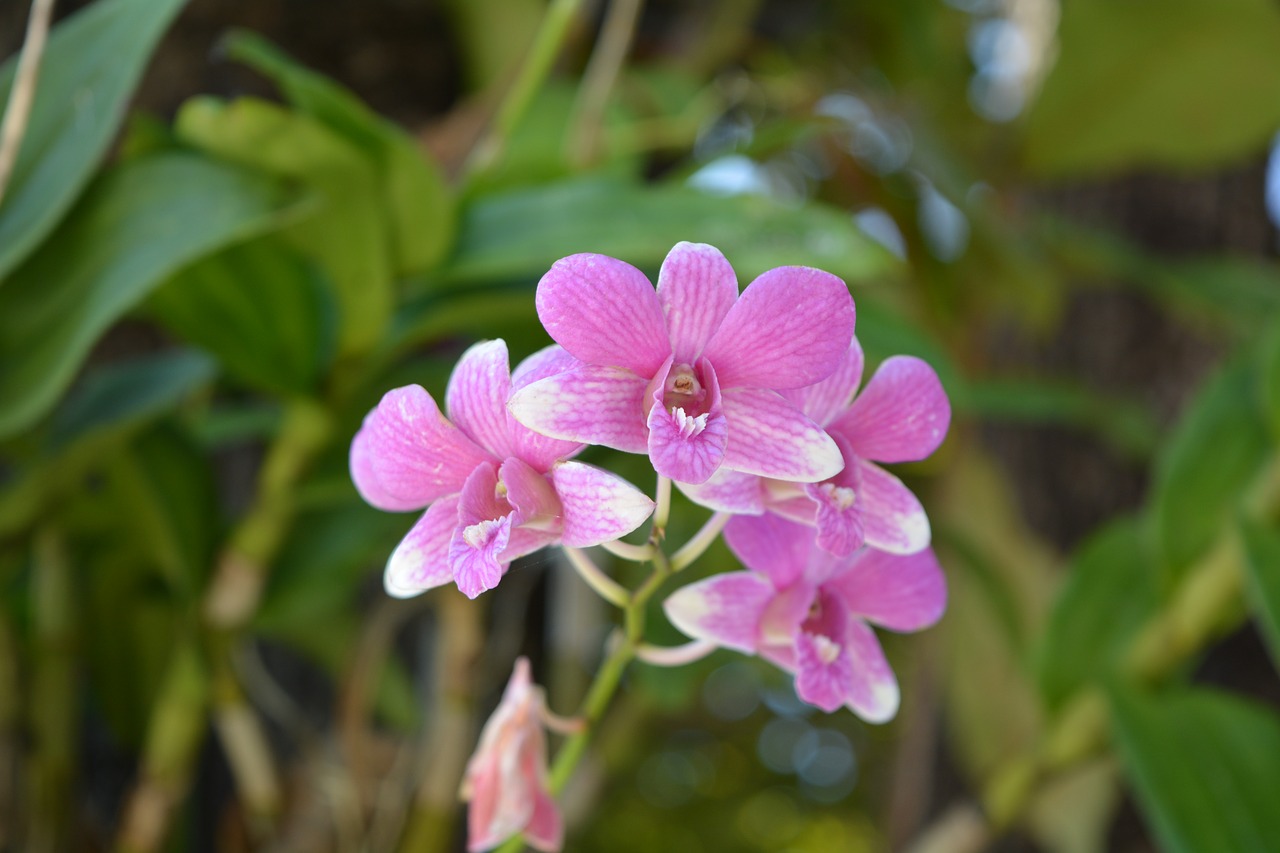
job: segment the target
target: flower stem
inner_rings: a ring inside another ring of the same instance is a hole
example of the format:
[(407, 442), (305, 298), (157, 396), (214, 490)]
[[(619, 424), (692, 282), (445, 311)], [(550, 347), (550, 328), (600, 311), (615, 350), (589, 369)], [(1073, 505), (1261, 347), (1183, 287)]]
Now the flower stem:
[(600, 547), (621, 559), (640, 563), (647, 562), (651, 559), (655, 546), (647, 542), (642, 545), (635, 545), (618, 540), (602, 543)]
[(583, 580), (601, 597), (617, 606), (624, 608), (628, 606), (629, 594), (626, 589), (605, 575), (603, 571), (581, 550), (566, 546), (561, 546), (565, 556)]
[(33, 0), (23, 47), (0, 130), (0, 200), (3, 197), (14, 168), (28, 124), (35, 93), (40, 64), (46, 42), (52, 15), (54, 0)]
[(641, 643), (636, 649), (636, 658), (643, 662), (656, 666), (669, 667), (681, 666), (702, 659), (717, 648), (716, 644), (703, 640), (694, 640), (678, 646), (664, 647)]
[(574, 118), (572, 123), (570, 159), (578, 168), (586, 168), (595, 164), (598, 156), (608, 100), (626, 57), (644, 0), (611, 0), (598, 42), (587, 65), (574, 109)]
[(669, 520), (672, 484), (669, 478), (659, 475), (657, 480), (655, 508), (652, 518), (652, 525), (650, 539), (651, 543), (656, 547), (663, 537)]
[(731, 517), (730, 513), (718, 512), (711, 516), (701, 529), (682, 546), (671, 558), (671, 570), (676, 573), (689, 566), (701, 556), (720, 534)]

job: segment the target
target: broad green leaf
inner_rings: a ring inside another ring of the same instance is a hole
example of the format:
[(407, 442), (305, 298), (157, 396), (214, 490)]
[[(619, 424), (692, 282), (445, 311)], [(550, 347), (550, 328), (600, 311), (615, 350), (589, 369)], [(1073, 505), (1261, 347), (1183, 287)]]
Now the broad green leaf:
[[(133, 90), (157, 41), (186, 0), (99, 0), (55, 27), (49, 36), (26, 132), (0, 210), (0, 283), (52, 231), (85, 186), (114, 137)], [(15, 56), (0, 69), (0, 104), (7, 103), (17, 61)]]
[(277, 226), (290, 195), (274, 181), (192, 155), (166, 154), (130, 162), (98, 178), (74, 212), (0, 291), (0, 438), (7, 437), (29, 426), (54, 406), (97, 338), (161, 282), (183, 266), (230, 243)]
[(1121, 662), (1120, 657), (1142, 623), (1159, 607), (1158, 585), (1144, 526), (1137, 518), (1118, 519), (1089, 538), (1081, 547), (1071, 563), (1065, 583), (1057, 595), (1040, 646), (1037, 662), (1040, 689), (1048, 705), (1056, 706), (1077, 689), (1107, 677)]
[(1280, 810), (1275, 809), (1275, 796), (1280, 787), (1280, 720), (1267, 708), (1221, 692), (1201, 689), (1150, 695), (1125, 687), (1116, 687), (1111, 696), (1116, 739), (1139, 804), (1163, 849), (1172, 853), (1218, 851), (1270, 850), (1280, 836)]
[(225, 41), (228, 56), (243, 63), (272, 79), (293, 105), (360, 147), (377, 164), (384, 204), (390, 215), (396, 272), (405, 275), (432, 268), (445, 258), (456, 235), (456, 215), (452, 194), (437, 166), (429, 159), (423, 147), (399, 127), (376, 114), (349, 91), (328, 78), (302, 66), (255, 33), (235, 31)]
[(324, 276), (288, 245), (273, 236), (236, 245), (186, 268), (154, 293), (147, 306), (174, 334), (214, 354), (225, 371), (241, 382), (270, 391), (287, 393), (311, 391), (320, 380), (332, 351), (336, 308)]
[(1157, 550), (1168, 580), (1177, 579), (1188, 565), (1209, 547), (1245, 497), (1271, 451), (1270, 440), (1256, 400), (1254, 365), (1242, 358), (1224, 368), (1202, 388), (1163, 449), (1156, 466), (1153, 507)]
[(204, 96), (187, 101), (176, 120), (179, 138), (226, 159), (273, 174), (301, 180), (322, 196), (317, 210), (281, 232), (304, 254), (319, 260), (336, 287), (341, 313), (338, 341), (340, 355), (366, 351), (379, 339), (391, 315), (393, 300), (391, 241), (374, 163), (359, 148), (318, 121), (267, 102), (245, 98), (228, 103)]
[(1222, 0), (1212, 3), (1190, 0), (1074, 0), (1064, 5), (1058, 32), (1060, 54), (1027, 118), (1026, 162), (1036, 172), (1058, 176), (1094, 174), (1142, 165), (1206, 168), (1236, 160), (1262, 149), (1280, 122), (1280, 7), (1267, 0)]
[(1260, 402), (1274, 442), (1280, 447), (1280, 312), (1276, 312), (1275, 319), (1261, 345), (1260, 352), (1261, 361), (1258, 372)]
[(735, 268), (742, 286), (766, 269), (795, 263), (823, 268), (853, 283), (888, 273), (898, 265), (893, 256), (858, 230), (848, 215), (816, 203), (796, 208), (758, 197), (714, 197), (683, 186), (643, 186), (613, 181), (581, 180), (479, 197), (465, 210), (456, 254), (439, 274), (453, 283), (539, 278), (557, 259), (580, 251), (611, 255), (645, 268), (656, 269), (669, 250), (680, 240), (711, 243), (723, 251)]
[(1273, 663), (1280, 669), (1280, 532), (1254, 521), (1246, 521), (1241, 524), (1246, 557), (1245, 562), (1250, 600), (1253, 611), (1268, 642)]

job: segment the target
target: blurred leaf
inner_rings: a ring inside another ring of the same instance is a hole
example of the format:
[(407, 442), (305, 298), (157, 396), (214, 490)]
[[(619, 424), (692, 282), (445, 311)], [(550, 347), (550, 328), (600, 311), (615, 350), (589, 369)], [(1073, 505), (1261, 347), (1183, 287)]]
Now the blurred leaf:
[(263, 101), (245, 98), (228, 103), (210, 97), (191, 98), (182, 108), (176, 122), (179, 137), (224, 158), (277, 175), (299, 179), (318, 191), (322, 203), (314, 212), (281, 232), (306, 256), (319, 260), (336, 286), (341, 312), (339, 354), (366, 351), (380, 338), (393, 307), (390, 236), (375, 164), (357, 147), (316, 120)]
[(450, 188), (421, 145), (399, 127), (374, 113), (351, 92), (324, 76), (302, 66), (260, 36), (246, 31), (234, 31), (225, 39), (227, 54), (272, 79), (295, 107), (324, 124), (364, 150), (378, 165), (384, 205), (390, 216), (396, 273), (405, 275), (434, 267), (446, 256), (456, 235), (456, 214)]
[(244, 383), (270, 391), (305, 393), (318, 384), (332, 355), (336, 307), (323, 275), (292, 249), (276, 238), (264, 238), (233, 246), (186, 268), (153, 294), (147, 306), (176, 335), (213, 353), (227, 373)]
[(1203, 386), (1164, 447), (1156, 466), (1153, 501), (1156, 542), (1167, 580), (1175, 580), (1212, 542), (1246, 496), (1258, 472), (1263, 469), (1270, 450), (1269, 437), (1256, 403), (1254, 366), (1243, 358), (1227, 366)]
[(479, 197), (464, 212), (457, 253), (440, 273), (449, 282), (468, 282), (537, 279), (559, 258), (582, 251), (611, 255), (643, 268), (657, 269), (669, 250), (680, 240), (710, 243), (722, 250), (734, 266), (743, 285), (768, 268), (796, 264), (819, 267), (854, 282), (889, 273), (898, 263), (890, 253), (858, 231), (850, 216), (817, 203), (795, 208), (755, 196), (716, 197), (682, 186), (642, 186), (603, 180), (582, 180)]
[(1273, 662), (1280, 668), (1280, 533), (1257, 522), (1245, 520), (1242, 525), (1242, 531), (1246, 557), (1245, 565), (1252, 608), (1267, 640)]
[(216, 364), (205, 355), (194, 351), (178, 350), (109, 364), (90, 371), (56, 411), (51, 421), (47, 444), (51, 455), (85, 437), (116, 430), (148, 419), (170, 409), (194, 390), (208, 383), (215, 376)]
[(1172, 167), (1208, 167), (1226, 163), (1262, 149), (1280, 122), (1280, 10), (1271, 0), (1223, 0), (1211, 4), (1193, 0), (1075, 0), (1064, 5), (1058, 30), (1059, 56), (1027, 118), (1027, 163), (1036, 172), (1058, 176), (1093, 174), (1144, 165)]
[[(26, 131), (0, 210), (0, 282), (53, 230), (89, 179), (113, 139), (134, 88), (158, 40), (186, 0), (100, 0), (54, 27), (48, 38)], [(0, 69), (0, 104), (7, 103), (17, 62), (16, 55)]]
[(1156, 696), (1117, 686), (1111, 697), (1118, 745), (1140, 805), (1163, 850), (1192, 852), (1271, 849), (1280, 834), (1280, 812), (1275, 807), (1275, 792), (1280, 789), (1280, 721), (1270, 710), (1227, 694), (1208, 690), (1184, 690)]
[(129, 162), (98, 179), (74, 212), (0, 291), (0, 400), (0, 439), (28, 427), (53, 406), (99, 335), (170, 275), (189, 262), (230, 243), (276, 226), (287, 197), (278, 183), (191, 155), (167, 154)]
[(1078, 688), (1103, 679), (1121, 663), (1120, 658), (1140, 626), (1160, 606), (1156, 578), (1143, 525), (1138, 518), (1123, 518), (1109, 524), (1082, 544), (1072, 562), (1064, 585), (1057, 595), (1040, 647), (1037, 662), (1040, 689), (1048, 705), (1057, 706)]
[(1280, 446), (1280, 312), (1277, 312), (1269, 333), (1264, 340), (1261, 347), (1261, 363), (1259, 368), (1260, 400), (1274, 442)]

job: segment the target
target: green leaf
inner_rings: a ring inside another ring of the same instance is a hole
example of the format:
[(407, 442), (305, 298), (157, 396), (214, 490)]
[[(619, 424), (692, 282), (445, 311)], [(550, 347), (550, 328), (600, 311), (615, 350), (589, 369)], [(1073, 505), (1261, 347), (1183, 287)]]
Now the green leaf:
[(1185, 568), (1210, 546), (1245, 498), (1271, 451), (1269, 436), (1256, 401), (1254, 364), (1243, 358), (1224, 368), (1203, 387), (1163, 449), (1156, 466), (1153, 503), (1153, 517), (1159, 554), (1168, 580), (1178, 579)]
[(390, 215), (396, 272), (402, 276), (434, 267), (446, 257), (456, 235), (456, 213), (451, 191), (438, 167), (428, 157), (423, 147), (402, 129), (373, 112), (352, 93), (328, 78), (302, 66), (257, 34), (235, 30), (225, 41), (227, 54), (273, 80), (293, 105), (362, 149), (378, 166), (384, 206)]
[(305, 255), (318, 259), (336, 287), (341, 313), (339, 354), (351, 354), (369, 349), (378, 339), (391, 315), (393, 298), (389, 232), (375, 166), (359, 148), (314, 119), (259, 100), (244, 98), (230, 103), (203, 96), (186, 102), (176, 121), (179, 137), (220, 157), (273, 174), (301, 180), (317, 191), (322, 202), (315, 211), (281, 233)]
[(1111, 694), (1117, 743), (1142, 811), (1154, 831), (1162, 849), (1171, 853), (1212, 851), (1272, 849), (1280, 833), (1280, 810), (1275, 809), (1275, 794), (1280, 788), (1280, 719), (1264, 707), (1214, 690), (1184, 690), (1156, 696), (1118, 687)]
[(276, 226), (288, 197), (278, 183), (191, 155), (166, 154), (127, 163), (97, 179), (75, 211), (0, 291), (0, 400), (0, 439), (28, 427), (51, 408), (67, 386), (97, 338), (163, 280), (191, 261), (233, 242)]
[(1076, 0), (1064, 4), (1058, 32), (1059, 56), (1027, 118), (1026, 162), (1034, 171), (1057, 176), (1093, 174), (1138, 166), (1209, 167), (1236, 160), (1263, 148), (1280, 121), (1280, 10), (1271, 0), (1121, 0)]
[(1280, 532), (1268, 528), (1257, 522), (1245, 520), (1241, 525), (1246, 557), (1245, 563), (1250, 601), (1256, 617), (1268, 642), (1273, 663), (1280, 669)]
[(769, 268), (793, 263), (823, 268), (853, 283), (888, 273), (898, 265), (892, 255), (857, 229), (848, 215), (819, 204), (792, 207), (759, 197), (716, 197), (682, 186), (644, 186), (604, 180), (582, 180), (479, 197), (464, 211), (458, 250), (439, 276), (451, 282), (476, 282), (539, 278), (559, 258), (578, 252), (594, 252), (613, 256), (644, 268), (656, 269), (669, 250), (681, 240), (711, 243), (723, 251), (734, 266), (742, 285)]
[(1262, 342), (1260, 348), (1261, 363), (1259, 368), (1260, 402), (1274, 442), (1280, 446), (1280, 312), (1276, 312), (1275, 319)]
[[(132, 92), (157, 41), (186, 0), (100, 0), (56, 26), (48, 39), (26, 132), (0, 210), (0, 282), (56, 227), (90, 177), (115, 135)], [(7, 103), (17, 61), (15, 56), (0, 69), (0, 104)]]
[(1048, 705), (1057, 706), (1077, 689), (1104, 678), (1121, 663), (1120, 657), (1141, 625), (1159, 607), (1158, 589), (1145, 528), (1137, 518), (1126, 518), (1115, 521), (1089, 538), (1073, 558), (1064, 586), (1057, 595), (1039, 651), (1037, 665), (1040, 689)]
[(234, 246), (186, 268), (153, 294), (147, 306), (177, 336), (214, 354), (227, 373), (246, 384), (278, 393), (306, 392), (318, 385), (332, 352), (336, 307), (324, 277), (293, 249), (272, 236)]

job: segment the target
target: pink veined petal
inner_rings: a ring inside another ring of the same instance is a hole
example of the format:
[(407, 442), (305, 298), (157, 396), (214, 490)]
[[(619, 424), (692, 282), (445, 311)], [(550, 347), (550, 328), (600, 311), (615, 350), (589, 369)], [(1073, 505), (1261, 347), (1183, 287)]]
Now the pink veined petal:
[(845, 705), (856, 676), (853, 670), (853, 661), (848, 649), (824, 635), (802, 632), (795, 637), (795, 684), (797, 696), (803, 701), (830, 713)]
[(507, 500), (498, 498), (498, 468), (492, 462), (485, 462), (475, 468), (467, 478), (459, 495), (458, 512), (458, 523), (465, 526), (481, 521), (497, 519), (512, 512), (512, 508)]
[[(558, 439), (537, 433), (516, 420), (508, 408), (506, 412), (507, 427), (514, 449), (514, 454), (545, 474), (557, 460), (575, 456), (585, 447), (584, 443)], [(537, 381), (584, 365), (558, 345), (552, 345), (533, 354), (515, 367), (512, 374), (511, 388), (512, 394)]]
[(499, 491), (506, 489), (506, 500), (516, 512), (513, 523), (517, 525), (533, 525), (550, 531), (561, 512), (561, 507), (554, 488), (545, 476), (520, 459), (513, 457), (505, 460), (498, 473)]
[(747, 568), (767, 576), (779, 589), (787, 587), (803, 576), (810, 557), (814, 535), (811, 529), (771, 513), (758, 516), (736, 516), (727, 523), (724, 532), (726, 544)]
[(898, 478), (869, 462), (858, 460), (854, 464), (859, 465), (861, 486), (858, 498), (861, 510), (866, 542), (870, 546), (889, 553), (908, 554), (917, 552), (928, 546), (931, 540), (931, 530), (927, 516), (918, 499)]
[(758, 647), (760, 622), (767, 607), (776, 594), (773, 584), (764, 576), (750, 572), (731, 572), (713, 576), (680, 589), (667, 598), (663, 606), (668, 619), (685, 634), (693, 638), (711, 641), (723, 647), (752, 654)]
[(724, 458), (728, 432), (726, 417), (720, 412), (714, 411), (695, 416), (686, 414), (683, 409), (669, 411), (656, 404), (650, 411), (648, 418), (648, 451), (652, 464), (658, 473), (676, 482), (697, 484), (705, 482), (719, 467)]
[(748, 286), (725, 318), (703, 353), (715, 366), (723, 389), (745, 386), (776, 389), (797, 388), (820, 381), (832, 373), (847, 350), (854, 331), (855, 319), (854, 303), (843, 281), (827, 272), (803, 267), (782, 267), (765, 272)]
[(860, 619), (850, 618), (847, 625), (844, 644), (851, 658), (853, 677), (846, 698), (848, 707), (865, 720), (872, 723), (882, 723), (891, 720), (896, 714), (900, 700), (899, 687), (895, 676), (872, 629)]
[(355, 443), (361, 444), (352, 472), (363, 495), (368, 487), (368, 498), (380, 500), (388, 508), (423, 507), (441, 496), (457, 491), (474, 468), (491, 457), (444, 417), (429, 394), (419, 386), (410, 385), (387, 392), (377, 407), (367, 416)]
[(525, 840), (529, 846), (544, 853), (559, 853), (563, 843), (563, 822), (558, 808), (549, 793), (540, 786), (535, 793), (533, 812), (524, 831)]
[(723, 465), (729, 469), (771, 478), (796, 482), (816, 482), (830, 478), (842, 470), (844, 463), (839, 448), (827, 433), (776, 392), (753, 388), (735, 388), (723, 391), (722, 403), (729, 430)]
[(446, 407), (449, 417), (460, 429), (488, 451), (499, 458), (506, 458), (514, 452), (507, 421), (506, 402), (511, 390), (508, 353), (506, 343), (500, 339), (477, 343), (465, 351), (451, 374), (446, 393)]
[(849, 612), (891, 630), (903, 632), (917, 631), (935, 624), (945, 611), (947, 596), (945, 577), (932, 549), (927, 548), (912, 555), (894, 555), (873, 549), (867, 549), (856, 555), (846, 569), (823, 585), (839, 597)]
[(387, 563), (384, 574), (384, 586), (387, 593), (395, 598), (408, 598), (454, 580), (448, 561), (448, 547), (451, 536), (458, 523), (458, 495), (451, 495), (441, 498), (432, 504), (398, 545)]
[[(519, 558), (533, 553), (558, 542), (560, 537), (555, 533), (538, 529), (512, 526), (506, 546), (498, 557), (498, 562), (502, 564), (508, 564)], [(503, 573), (507, 571), (504, 565)]]
[(733, 269), (719, 250), (707, 244), (681, 242), (672, 249), (662, 264), (658, 278), (657, 293), (666, 321), (675, 361), (691, 363), (697, 359), (738, 298), (737, 280)]
[(614, 540), (636, 529), (653, 512), (654, 502), (634, 486), (616, 475), (591, 465), (572, 461), (559, 463), (552, 470), (550, 476), (562, 506), (562, 542), (572, 547), (587, 547)]
[(697, 484), (676, 482), (677, 487), (693, 502), (716, 511), (738, 514), (758, 515), (764, 512), (764, 495), (761, 477), (722, 469), (714, 473), (705, 483)]
[(509, 564), (502, 556), (510, 538), (512, 527), (511, 514), (498, 519), (486, 520), (455, 528), (449, 542), (448, 557), (454, 579), (459, 589), (471, 599), (498, 585)]
[(370, 442), (370, 432), (361, 428), (353, 439), (350, 451), (349, 464), (353, 482), (362, 498), (368, 504), (385, 511), (397, 512), (421, 509), (422, 505), (418, 500), (401, 500), (383, 490), (374, 470), (369, 446)]
[(582, 365), (583, 363), (571, 355), (562, 347), (555, 343), (535, 352), (518, 364), (512, 371), (511, 382), (512, 390), (518, 390), (532, 383)]
[(537, 313), (548, 333), (573, 356), (589, 364), (627, 368), (639, 376), (650, 377), (671, 352), (665, 321), (655, 290), (643, 273), (625, 262), (599, 254), (577, 254), (558, 260), (539, 282), (536, 295)]
[(918, 358), (907, 356), (894, 356), (883, 363), (846, 412), (834, 422), (833, 428), (846, 436), (857, 454), (862, 458), (889, 463), (921, 460), (930, 455), (942, 442), (948, 430), (951, 415), (949, 400), (933, 368)]
[(861, 511), (856, 504), (853, 491), (829, 481), (821, 484), (806, 484), (805, 491), (816, 506), (817, 545), (824, 550), (838, 556), (848, 556), (864, 545), (865, 537)]
[(507, 405), (513, 416), (529, 429), (552, 438), (602, 445), (633, 453), (647, 453), (648, 430), (645, 423), (644, 398), (647, 381), (622, 368), (585, 365), (533, 383), (513, 394)]
[(827, 378), (809, 386), (787, 392), (785, 396), (797, 404), (800, 409), (817, 424), (825, 427), (847, 409), (861, 381), (864, 363), (863, 352), (856, 336), (851, 341), (849, 348), (841, 359), (835, 371)]

